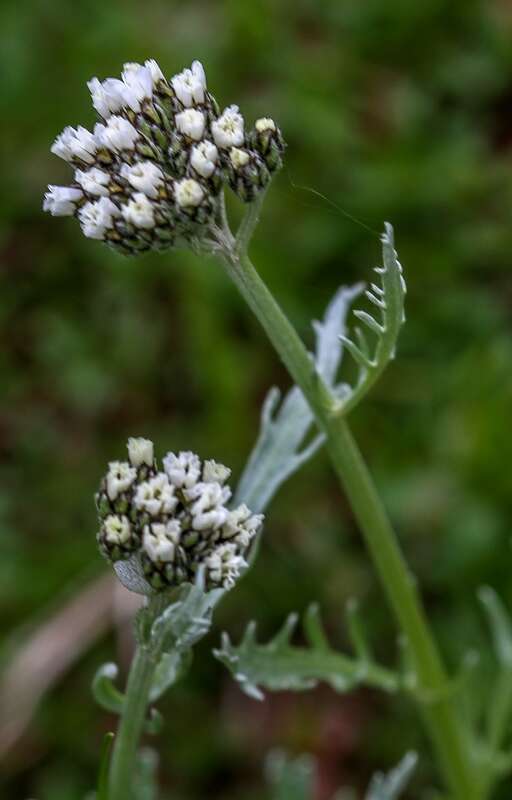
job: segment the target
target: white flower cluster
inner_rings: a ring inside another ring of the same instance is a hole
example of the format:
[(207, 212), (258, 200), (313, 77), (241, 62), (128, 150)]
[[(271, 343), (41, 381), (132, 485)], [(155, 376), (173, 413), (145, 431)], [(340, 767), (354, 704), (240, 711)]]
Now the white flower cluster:
[(111, 562), (126, 559), (138, 553), (147, 581), (158, 591), (187, 582), (192, 582), (200, 566), (204, 567), (207, 587), (231, 588), (247, 565), (245, 556), (252, 541), (262, 527), (263, 515), (254, 514), (243, 504), (233, 509), (227, 507), (232, 492), (226, 483), (231, 473), (228, 468), (212, 460), (203, 461), (193, 452), (168, 453), (163, 460), (163, 469), (159, 471), (155, 462), (153, 442), (140, 438), (131, 438), (128, 443), (128, 460), (111, 462), (96, 498), (101, 526), (97, 537), (102, 554)]
[(148, 60), (144, 64), (126, 63), (120, 79), (108, 78), (102, 81), (95, 77), (88, 82), (94, 107), (100, 118), (92, 132), (81, 126), (64, 128), (50, 150), (75, 167), (74, 181), (71, 186), (49, 185), (42, 208), (56, 216), (76, 215), (85, 236), (103, 241), (126, 255), (150, 249), (162, 249), (198, 241), (207, 237), (209, 227), (220, 211), (219, 197), (224, 185), (229, 185), (243, 201), (250, 202), (269, 181), (272, 173), (280, 166), (284, 143), (277, 125), (269, 118), (259, 119), (251, 131), (246, 132), (244, 120), (235, 104), (220, 113), (216, 101), (208, 91), (204, 69), (199, 60), (167, 81), (155, 60)]

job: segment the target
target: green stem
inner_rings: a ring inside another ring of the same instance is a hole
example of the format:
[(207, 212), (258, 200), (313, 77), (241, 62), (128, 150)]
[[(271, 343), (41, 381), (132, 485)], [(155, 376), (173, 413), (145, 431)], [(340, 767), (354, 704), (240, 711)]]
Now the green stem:
[(109, 800), (131, 800), (139, 739), (144, 725), (151, 684), (157, 661), (157, 654), (146, 647), (139, 645), (135, 653), (130, 670), (126, 691), (123, 712), (115, 739), (114, 744), (109, 776)]
[(259, 276), (246, 254), (244, 245), (225, 251), (225, 263), (230, 276), (259, 320), (294, 381), (302, 390), (315, 416), (319, 428), (327, 435), (327, 445), (334, 468), (348, 497), (389, 601), (408, 644), (417, 678), (417, 696), (448, 785), (456, 800), (479, 800), (480, 793), (473, 775), (466, 740), (448, 692), (448, 680), (421, 604), (414, 579), (409, 571), (383, 505), (344, 417), (335, 413), (336, 399), (316, 372), (311, 358), (298, 335)]

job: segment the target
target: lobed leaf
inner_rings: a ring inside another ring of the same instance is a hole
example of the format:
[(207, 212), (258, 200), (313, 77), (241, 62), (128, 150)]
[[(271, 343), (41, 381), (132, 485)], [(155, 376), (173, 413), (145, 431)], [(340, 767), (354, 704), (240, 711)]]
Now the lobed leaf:
[(331, 649), (320, 625), (316, 610), (309, 609), (304, 625), (310, 644), (310, 648), (291, 645), (291, 639), (298, 622), (298, 615), (291, 613), (281, 629), (269, 643), (259, 644), (256, 639), (256, 623), (250, 623), (239, 646), (234, 645), (227, 634), (223, 634), (220, 648), (213, 653), (230, 671), (244, 693), (261, 701), (264, 697), (263, 689), (274, 691), (282, 690), (301, 691), (313, 688), (322, 680), (338, 692), (346, 692), (359, 685), (366, 685), (392, 692), (400, 687), (400, 678), (392, 672), (365, 658), (350, 658)]
[[(378, 276), (378, 282), (372, 284), (365, 293), (370, 302), (376, 307), (378, 319), (364, 310), (354, 310), (354, 315), (363, 325), (355, 329), (356, 341), (343, 334), (340, 338), (357, 365), (358, 373), (355, 385), (339, 400), (338, 413), (346, 413), (354, 407), (370, 389), (395, 355), (398, 336), (405, 319), (404, 306), (406, 287), (401, 266), (394, 248), (394, 237), (392, 225), (386, 223), (382, 239), (383, 266), (374, 269)], [(365, 332), (366, 327), (377, 340), (372, 348)]]

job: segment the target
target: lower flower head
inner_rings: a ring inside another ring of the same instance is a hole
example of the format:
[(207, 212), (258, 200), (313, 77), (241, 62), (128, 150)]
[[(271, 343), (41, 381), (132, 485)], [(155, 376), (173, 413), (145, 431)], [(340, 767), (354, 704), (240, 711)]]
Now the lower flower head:
[(153, 455), (153, 443), (146, 439), (136, 438), (128, 441), (129, 460), (111, 462), (96, 497), (100, 521), (98, 544), (103, 555), (112, 563), (135, 559), (147, 582), (154, 591), (162, 591), (181, 584), (194, 582), (198, 572), (203, 570), (208, 588), (231, 588), (247, 566), (246, 556), (253, 540), (262, 528), (264, 516), (253, 514), (245, 504), (234, 508), (227, 507), (232, 492), (226, 484), (231, 470), (214, 460), (203, 461), (193, 452), (168, 453), (163, 460), (164, 471), (159, 471)]

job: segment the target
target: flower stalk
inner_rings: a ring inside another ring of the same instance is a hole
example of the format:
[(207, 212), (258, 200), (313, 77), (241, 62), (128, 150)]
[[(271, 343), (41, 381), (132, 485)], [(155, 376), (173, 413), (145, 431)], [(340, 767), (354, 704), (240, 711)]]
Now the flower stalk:
[(114, 742), (108, 782), (109, 789), (108, 800), (130, 800), (134, 777), (134, 766), (137, 756), (137, 750), (145, 719), (153, 676), (158, 662), (159, 650), (145, 645), (138, 645), (131, 666), (127, 686), (123, 712), (121, 716), (118, 730)]
[(407, 642), (417, 678), (417, 697), (447, 783), (456, 800), (476, 800), (480, 797), (461, 723), (454, 708), (448, 687), (448, 679), (421, 603), (414, 579), (407, 566), (397, 539), (365, 463), (344, 417), (340, 412), (339, 402), (315, 371), (312, 360), (299, 336), (256, 271), (247, 254), (247, 246), (259, 214), (259, 204), (255, 204), (248, 210), (248, 217), (242, 227), (243, 236), (238, 238), (233, 247), (225, 248), (223, 261), (229, 275), (260, 322), (295, 383), (300, 387), (312, 410), (320, 430), (324, 432), (332, 464), (346, 493), (389, 602)]

